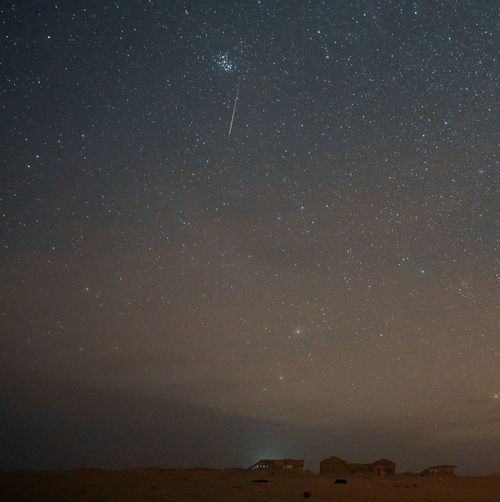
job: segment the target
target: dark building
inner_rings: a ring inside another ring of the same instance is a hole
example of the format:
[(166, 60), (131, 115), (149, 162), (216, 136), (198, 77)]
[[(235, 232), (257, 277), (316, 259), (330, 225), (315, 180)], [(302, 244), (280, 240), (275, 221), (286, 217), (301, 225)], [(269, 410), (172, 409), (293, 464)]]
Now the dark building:
[(332, 456), (320, 462), (320, 474), (339, 474), (339, 475), (347, 473), (347, 465), (346, 461), (337, 457)]
[(437, 466), (432, 466), (424, 470), (421, 474), (424, 475), (455, 475), (455, 469), (458, 467), (455, 465), (435, 465)]
[(372, 472), (380, 476), (391, 475), (395, 474), (395, 470), (396, 464), (388, 459), (382, 458), (371, 464)]
[(248, 470), (257, 469), (265, 469), (277, 471), (302, 471), (304, 466), (304, 460), (290, 459), (261, 459), (252, 465)]

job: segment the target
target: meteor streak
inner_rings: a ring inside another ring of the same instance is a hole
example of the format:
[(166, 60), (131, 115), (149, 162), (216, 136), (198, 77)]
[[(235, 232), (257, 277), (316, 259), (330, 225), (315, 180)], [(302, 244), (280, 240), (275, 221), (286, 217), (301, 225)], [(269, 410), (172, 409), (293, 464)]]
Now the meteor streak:
[(243, 74), (242, 72), (237, 88), (234, 103), (232, 114), (228, 134), (229, 137), (231, 135), (234, 119), (238, 100), (239, 98), (239, 93), (243, 78)]

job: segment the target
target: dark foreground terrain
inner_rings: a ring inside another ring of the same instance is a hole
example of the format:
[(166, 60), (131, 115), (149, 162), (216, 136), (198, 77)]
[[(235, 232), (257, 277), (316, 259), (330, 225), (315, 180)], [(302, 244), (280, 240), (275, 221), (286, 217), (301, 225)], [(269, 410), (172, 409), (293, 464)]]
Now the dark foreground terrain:
[(213, 502), (280, 501), (286, 502), (303, 500), (322, 501), (401, 501), (500, 502), (500, 474), (483, 477), (423, 477), (403, 475), (390, 476), (383, 478), (365, 475), (353, 475), (345, 477), (347, 484), (334, 484), (334, 478), (322, 476), (307, 471), (295, 473), (272, 473), (264, 471), (222, 470), (197, 469), (187, 470), (152, 469), (109, 471), (94, 469), (82, 469), (67, 471), (30, 472), (26, 471), (0, 472), (0, 498), (1, 502), (14, 501), (42, 502), (47, 501), (97, 501), (101, 502), (110, 501), (122, 502), (131, 501)]

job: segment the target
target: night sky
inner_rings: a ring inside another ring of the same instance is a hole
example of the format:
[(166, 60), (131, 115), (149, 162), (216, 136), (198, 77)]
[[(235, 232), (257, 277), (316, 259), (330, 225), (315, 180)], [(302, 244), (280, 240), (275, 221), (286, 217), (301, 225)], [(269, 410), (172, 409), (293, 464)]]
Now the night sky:
[(457, 464), (463, 474), (500, 471), (500, 339), (495, 255), (498, 175), (495, 149), (498, 142), (498, 3), (493, 0), (383, 0), (11, 1), (0, 8), (1, 38), (2, 297), (0, 351), (0, 468), (247, 466), (263, 457), (306, 458), (306, 467), (317, 469), (318, 460), (333, 455), (360, 462), (388, 456), (402, 469), (420, 470), (438, 462)]

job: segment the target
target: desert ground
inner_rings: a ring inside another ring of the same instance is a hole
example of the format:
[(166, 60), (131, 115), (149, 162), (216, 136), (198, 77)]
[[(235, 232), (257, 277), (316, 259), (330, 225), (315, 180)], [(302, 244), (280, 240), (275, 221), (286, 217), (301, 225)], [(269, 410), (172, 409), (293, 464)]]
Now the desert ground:
[(0, 498), (3, 502), (14, 501), (69, 501), (129, 502), (149, 501), (202, 502), (298, 501), (304, 499), (322, 501), (444, 501), (462, 502), (500, 501), (500, 475), (481, 477), (444, 476), (426, 477), (403, 475), (380, 477), (356, 474), (344, 477), (348, 484), (334, 484), (335, 477), (320, 475), (308, 471), (294, 472), (247, 471), (236, 469), (222, 470), (200, 469), (180, 470), (151, 468), (114, 471), (94, 469), (31, 472), (27, 471), (0, 472)]

